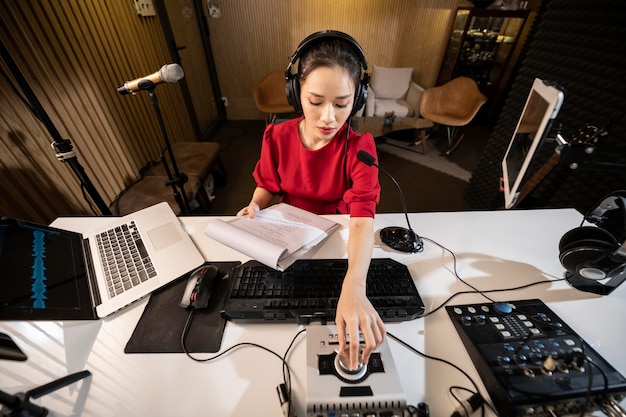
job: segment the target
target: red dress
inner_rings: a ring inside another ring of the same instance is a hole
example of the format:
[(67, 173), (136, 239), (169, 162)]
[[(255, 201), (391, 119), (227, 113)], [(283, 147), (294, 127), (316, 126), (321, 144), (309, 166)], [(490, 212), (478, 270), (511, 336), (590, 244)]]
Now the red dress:
[(299, 117), (282, 123), (268, 125), (264, 134), (260, 158), (255, 168), (253, 176), (258, 186), (272, 193), (281, 195), (281, 201), (318, 214), (349, 214), (353, 217), (374, 217), (376, 208), (380, 195), (380, 187), (378, 179), (378, 169), (359, 161), (356, 156), (359, 150), (364, 150), (377, 158), (375, 143), (370, 133), (360, 134), (351, 129), (346, 148), (346, 137), (348, 125), (344, 124), (332, 140), (322, 148), (315, 150), (306, 149), (302, 144), (298, 130)]

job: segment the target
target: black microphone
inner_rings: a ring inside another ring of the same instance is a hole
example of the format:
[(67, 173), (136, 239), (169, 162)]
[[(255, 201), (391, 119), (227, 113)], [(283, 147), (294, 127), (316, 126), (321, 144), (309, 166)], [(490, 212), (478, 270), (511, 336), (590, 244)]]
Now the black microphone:
[(423, 241), (412, 229), (409, 221), (407, 209), (404, 196), (401, 187), (392, 175), (375, 163), (375, 158), (370, 154), (363, 150), (359, 150), (356, 157), (362, 162), (369, 166), (374, 166), (387, 175), (391, 179), (398, 189), (400, 194), (403, 209), (407, 223), (408, 228), (394, 226), (383, 228), (380, 232), (381, 241), (388, 246), (398, 251), (414, 253), (423, 251)]
[(117, 89), (119, 94), (124, 95), (143, 90), (148, 90), (153, 88), (157, 85), (165, 82), (174, 83), (178, 81), (184, 77), (184, 72), (181, 66), (177, 64), (166, 64), (158, 71), (150, 75), (130, 81), (128, 81), (123, 85)]

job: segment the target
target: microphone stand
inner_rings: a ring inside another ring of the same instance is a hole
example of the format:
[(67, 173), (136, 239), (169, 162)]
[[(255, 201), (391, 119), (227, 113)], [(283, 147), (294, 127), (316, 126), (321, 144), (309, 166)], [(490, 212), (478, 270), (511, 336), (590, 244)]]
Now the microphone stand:
[(22, 393), (11, 395), (0, 390), (0, 403), (7, 407), (0, 408), (0, 416), (5, 417), (42, 417), (48, 415), (48, 409), (34, 404), (30, 402), (31, 397), (35, 399), (69, 385), (91, 375), (90, 371), (84, 370), (58, 379), (49, 383)]
[(399, 191), (404, 214), (407, 223), (408, 229), (400, 226), (390, 226), (383, 228), (380, 232), (381, 241), (394, 249), (404, 252), (415, 253), (423, 251), (423, 241), (413, 230), (409, 221), (408, 212), (404, 196), (401, 187), (395, 178), (383, 168), (376, 164), (372, 164), (389, 177), (397, 187)]
[(359, 150), (357, 154), (357, 159), (369, 166), (373, 166), (388, 176), (393, 182), (398, 189), (400, 196), (404, 213), (408, 228), (393, 226), (383, 228), (379, 234), (382, 242), (393, 249), (404, 252), (414, 253), (423, 251), (423, 241), (413, 230), (409, 221), (408, 212), (403, 192), (400, 186), (394, 177), (384, 169), (375, 163), (375, 158), (364, 150)]
[(155, 86), (153, 82), (146, 80), (141, 82), (140, 89), (148, 91), (151, 102), (155, 110), (162, 134), (172, 166), (173, 174), (163, 153), (162, 152), (160, 157), (167, 175), (168, 179), (164, 186), (171, 186), (174, 198), (181, 210), (181, 213), (186, 214), (190, 213), (190, 208), (186, 193), (184, 189), (184, 185), (188, 180), (187, 174), (179, 172), (168, 136), (160, 109), (155, 91)]
[(0, 39), (0, 53), (10, 71), (22, 90), (26, 98), (22, 97), (17, 89), (13, 87), (18, 96), (47, 129), (54, 141), (52, 145), (57, 152), (56, 157), (60, 161), (68, 164), (78, 179), (82, 189), (87, 191), (93, 201), (98, 207), (102, 215), (112, 215), (111, 211), (98, 192), (94, 185), (90, 180), (78, 160), (69, 139), (63, 139), (41, 104), (30, 87), (17, 65), (10, 55), (3, 42)]

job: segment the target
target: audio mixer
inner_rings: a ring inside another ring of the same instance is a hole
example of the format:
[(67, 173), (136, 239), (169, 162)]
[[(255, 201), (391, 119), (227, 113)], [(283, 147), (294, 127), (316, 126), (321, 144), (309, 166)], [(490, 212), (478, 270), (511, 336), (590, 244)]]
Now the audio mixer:
[[(368, 362), (353, 370), (348, 367), (349, 355), (338, 352), (339, 345), (336, 326), (309, 326), (307, 332), (307, 417), (376, 416), (401, 417), (406, 406), (406, 399), (386, 338), (380, 347), (372, 353)], [(362, 344), (362, 340), (357, 341)]]
[(446, 309), (486, 388), (499, 415), (524, 417), (578, 415), (584, 410), (592, 411), (599, 410), (610, 416), (626, 416), (619, 404), (626, 394), (626, 379), (617, 371), (539, 299), (447, 306)]

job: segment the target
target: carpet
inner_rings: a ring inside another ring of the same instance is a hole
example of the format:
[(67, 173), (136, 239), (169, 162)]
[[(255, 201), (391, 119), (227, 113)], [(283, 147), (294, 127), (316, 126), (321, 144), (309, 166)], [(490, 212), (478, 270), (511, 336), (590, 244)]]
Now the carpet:
[(444, 156), (440, 155), (440, 151), (429, 144), (428, 151), (425, 155), (393, 145), (394, 141), (390, 140), (389, 142), (377, 146), (378, 151), (388, 153), (408, 161), (428, 167), (435, 170), (452, 176), (468, 182), (471, 177), (471, 173), (454, 162), (449, 160)]

